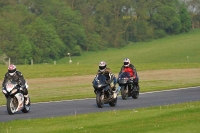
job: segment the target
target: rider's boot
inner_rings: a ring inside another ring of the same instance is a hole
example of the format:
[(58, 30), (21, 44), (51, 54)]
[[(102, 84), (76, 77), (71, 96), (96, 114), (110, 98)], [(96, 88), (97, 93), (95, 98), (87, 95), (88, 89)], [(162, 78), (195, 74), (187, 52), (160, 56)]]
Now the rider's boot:
[(117, 96), (117, 92), (114, 92), (113, 96), (114, 100)]
[(117, 96), (116, 88), (115, 85), (112, 89), (113, 93), (113, 98), (115, 99)]
[(24, 95), (25, 103), (25, 105), (29, 105), (30, 103), (30, 98), (28, 94), (26, 95)]

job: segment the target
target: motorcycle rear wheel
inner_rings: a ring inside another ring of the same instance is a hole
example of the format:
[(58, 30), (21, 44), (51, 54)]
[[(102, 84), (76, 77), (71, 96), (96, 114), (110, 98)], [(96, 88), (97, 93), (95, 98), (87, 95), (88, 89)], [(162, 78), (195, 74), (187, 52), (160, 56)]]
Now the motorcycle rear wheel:
[(99, 108), (103, 108), (104, 104), (104, 94), (103, 96), (102, 92), (97, 92), (96, 95), (96, 101), (97, 105)]
[[(140, 88), (137, 88), (137, 91), (134, 91), (132, 95), (133, 100), (134, 99), (137, 99), (139, 96), (139, 92)], [(138, 85), (138, 87), (139, 87), (139, 86)]]
[(137, 99), (139, 96), (139, 91), (134, 91), (132, 97), (133, 99)]

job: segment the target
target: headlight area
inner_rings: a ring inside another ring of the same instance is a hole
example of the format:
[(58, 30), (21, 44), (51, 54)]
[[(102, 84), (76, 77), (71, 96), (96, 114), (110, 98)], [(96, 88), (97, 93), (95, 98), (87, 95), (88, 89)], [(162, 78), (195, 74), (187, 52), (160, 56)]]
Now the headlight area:
[(13, 89), (10, 94), (13, 94), (17, 92), (17, 89)]
[(6, 94), (7, 94), (7, 91), (6, 90), (2, 90), (3, 93)]
[(98, 88), (101, 88), (102, 87), (101, 83), (99, 86), (98, 84)]

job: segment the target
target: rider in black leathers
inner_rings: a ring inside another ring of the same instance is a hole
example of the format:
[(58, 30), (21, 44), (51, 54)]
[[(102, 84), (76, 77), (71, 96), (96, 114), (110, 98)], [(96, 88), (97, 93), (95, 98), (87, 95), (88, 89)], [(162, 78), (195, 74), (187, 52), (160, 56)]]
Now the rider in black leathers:
[(117, 80), (115, 76), (111, 71), (109, 67), (108, 69), (107, 66), (106, 62), (102, 61), (99, 63), (99, 70), (97, 72), (98, 75), (99, 73), (104, 75), (105, 76), (106, 76), (107, 83), (109, 84), (111, 88), (115, 95), (115, 93), (114, 91), (116, 90), (116, 86)]
[(16, 66), (12, 64), (8, 66), (8, 71), (5, 75), (4, 78), (2, 85), (2, 90), (4, 90), (6, 86), (7, 81), (11, 80), (10, 81), (14, 80), (15, 81), (20, 85), (22, 90), (23, 90), (23, 93), (25, 98), (25, 102), (27, 105), (30, 104), (30, 99), (28, 95), (28, 89), (27, 91), (28, 86), (25, 79), (24, 78), (21, 72), (17, 70), (16, 71)]

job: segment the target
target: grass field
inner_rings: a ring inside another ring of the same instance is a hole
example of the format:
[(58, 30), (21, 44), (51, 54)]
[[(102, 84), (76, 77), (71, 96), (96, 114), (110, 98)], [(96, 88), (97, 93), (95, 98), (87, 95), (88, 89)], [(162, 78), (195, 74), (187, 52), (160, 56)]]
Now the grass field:
[(39, 119), (17, 120), (9, 122), (0, 123), (0, 132), (3, 133), (100, 133), (104, 132), (109, 133), (123, 133), (121, 132), (128, 133), (199, 133), (200, 127), (199, 128), (200, 116), (199, 112), (200, 108), (200, 102), (191, 102), (187, 103), (161, 106), (146, 108), (127, 110), (117, 110), (119, 111), (114, 110), (105, 112), (85, 114), (79, 115), (75, 115), (63, 117), (55, 117)]
[[(135, 43), (131, 43), (126, 47), (118, 49), (114, 49), (112, 48), (105, 51), (91, 52), (83, 53), (83, 56), (79, 57), (71, 57), (72, 61), (72, 65), (68, 63), (70, 57), (66, 57), (58, 61), (56, 65), (51, 64), (33, 65), (17, 65), (18, 69), (22, 71), (30, 86), (29, 93), (33, 102), (49, 101), (95, 97), (91, 83), (95, 75), (98, 68), (98, 63), (102, 60), (106, 61), (108, 65), (116, 76), (120, 69), (123, 59), (127, 57), (131, 59), (131, 61), (137, 68), (140, 79), (141, 92), (170, 89), (182, 87), (195, 86), (200, 86), (200, 37), (199, 39), (200, 30), (192, 30), (189, 34), (185, 34), (163, 38), (149, 42)], [(166, 106), (149, 108), (134, 110), (110, 112), (106, 112), (76, 116), (29, 120), (18, 120), (4, 123), (0, 123), (0, 131), (7, 132), (14, 132), (14, 127), (20, 132), (57, 132), (118, 132), (146, 132), (151, 133), (162, 132), (181, 132), (186, 133), (190, 132), (194, 133), (200, 130), (197, 124), (199, 121), (199, 102), (195, 102), (193, 103), (187, 103), (183, 104)], [(0, 65), (0, 76), (3, 77), (8, 67), (4, 65)], [(0, 98), (0, 105), (5, 104), (5, 99), (3, 95)], [(29, 123), (29, 127), (25, 127), (24, 122)], [(1, 82), (3, 78), (0, 81)]]

